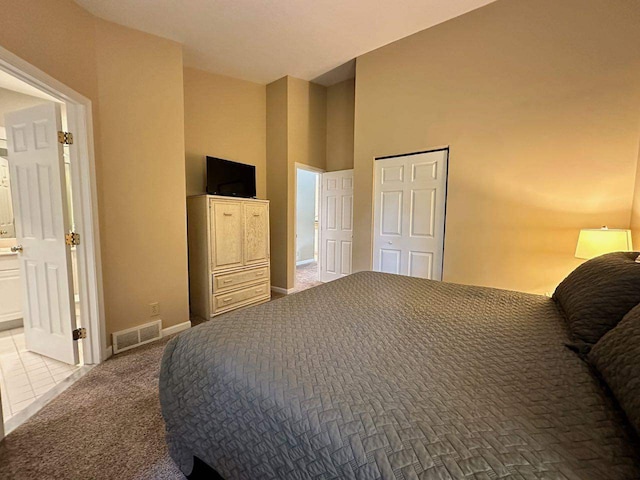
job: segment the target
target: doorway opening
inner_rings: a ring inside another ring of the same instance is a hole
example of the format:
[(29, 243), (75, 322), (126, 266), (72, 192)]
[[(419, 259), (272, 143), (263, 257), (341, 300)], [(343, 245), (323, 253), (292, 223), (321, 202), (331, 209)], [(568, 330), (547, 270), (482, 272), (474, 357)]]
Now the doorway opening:
[[(21, 423), (33, 406), (44, 398), (58, 385), (65, 384), (67, 379), (82, 368), (82, 361), (72, 365), (30, 350), (25, 335), (23, 302), (30, 292), (23, 281), (18, 257), (15, 215), (12, 198), (17, 192), (16, 181), (12, 187), (5, 120), (5, 114), (57, 101), (36, 89), (30, 90), (26, 84), (19, 83), (15, 78), (0, 72), (0, 392), (3, 422), (8, 432)], [(73, 309), (80, 312), (78, 288), (76, 247), (72, 247), (71, 256), (74, 299)], [(70, 158), (67, 144), (63, 150), (65, 187), (70, 201), (71, 188), (70, 181)], [(73, 218), (71, 201), (66, 206), (69, 212), (69, 219)], [(61, 119), (64, 129), (66, 125), (66, 116), (63, 109)]]
[(0, 401), (1, 411), (0, 438), (18, 426), (97, 363), (106, 357), (104, 318), (101, 302), (100, 259), (99, 252), (90, 101), (4, 49), (0, 48)]
[(296, 244), (295, 248), (296, 256), (296, 269), (294, 291), (301, 291), (321, 284), (319, 271), (320, 241), (320, 190), (322, 171), (308, 166), (296, 164)]

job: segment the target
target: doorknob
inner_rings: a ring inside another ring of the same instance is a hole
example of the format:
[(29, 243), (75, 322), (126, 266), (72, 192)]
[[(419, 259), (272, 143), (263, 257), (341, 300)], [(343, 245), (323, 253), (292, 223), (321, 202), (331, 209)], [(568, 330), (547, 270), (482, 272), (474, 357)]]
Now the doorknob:
[(390, 245), (394, 243), (392, 241), (388, 241), (389, 246)]
[(17, 246), (13, 246), (10, 248), (11, 252), (15, 253), (20, 252), (21, 254), (23, 250), (23, 246), (21, 245), (15, 245)]

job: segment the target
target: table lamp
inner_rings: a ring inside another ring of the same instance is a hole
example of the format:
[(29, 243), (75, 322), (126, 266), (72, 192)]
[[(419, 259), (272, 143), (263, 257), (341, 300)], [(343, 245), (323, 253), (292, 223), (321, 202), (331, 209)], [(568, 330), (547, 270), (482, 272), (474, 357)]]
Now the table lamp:
[(590, 259), (607, 253), (619, 251), (633, 251), (632, 242), (631, 231), (627, 229), (610, 229), (605, 226), (599, 229), (582, 229), (580, 232), (575, 253), (575, 257), (583, 259)]

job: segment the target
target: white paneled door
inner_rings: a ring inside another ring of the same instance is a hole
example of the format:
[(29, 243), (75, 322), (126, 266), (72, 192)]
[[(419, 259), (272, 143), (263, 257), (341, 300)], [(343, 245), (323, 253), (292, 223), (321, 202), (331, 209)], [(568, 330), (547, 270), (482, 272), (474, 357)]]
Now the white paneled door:
[(351, 273), (352, 255), (353, 220), (353, 169), (334, 172), (322, 173), (321, 202), (321, 213), (320, 217), (321, 227), (320, 278), (323, 282), (331, 281)]
[(65, 230), (68, 223), (68, 216), (62, 145), (58, 141), (58, 133), (61, 129), (61, 118), (59, 104), (47, 103), (28, 109), (5, 114), (5, 123), (7, 131), (8, 152), (17, 242), (22, 248), (18, 254), (24, 292), (23, 312), (26, 347), (32, 351), (71, 364), (78, 364), (78, 346), (72, 337), (76, 324), (73, 296), (70, 248), (65, 243)]
[(374, 270), (384, 272), (438, 280), (442, 280), (442, 274), (448, 158), (448, 149), (376, 159), (375, 164), (374, 195), (374, 245), (373, 262)]

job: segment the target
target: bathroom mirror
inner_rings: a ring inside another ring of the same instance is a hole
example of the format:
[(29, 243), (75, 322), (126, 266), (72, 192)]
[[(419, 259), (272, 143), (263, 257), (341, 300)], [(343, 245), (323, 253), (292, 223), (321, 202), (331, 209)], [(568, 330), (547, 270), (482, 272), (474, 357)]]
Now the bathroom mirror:
[(0, 147), (0, 239), (15, 238), (14, 216), (11, 199), (10, 187), (9, 166), (8, 161), (6, 158), (6, 148)]
[(7, 158), (7, 143), (4, 127), (0, 128), (0, 239), (10, 239), (15, 237), (14, 217), (11, 198), (9, 170), (9, 164)]

